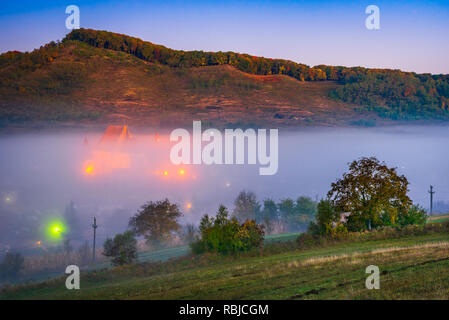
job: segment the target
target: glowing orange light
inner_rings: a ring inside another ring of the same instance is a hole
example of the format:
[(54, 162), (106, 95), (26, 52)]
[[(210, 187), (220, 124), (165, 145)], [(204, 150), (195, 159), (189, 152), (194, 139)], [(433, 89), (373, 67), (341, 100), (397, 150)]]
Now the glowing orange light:
[(90, 165), (86, 167), (85, 172), (86, 174), (91, 175), (94, 173), (94, 167), (91, 165)]
[(110, 152), (101, 150), (93, 151), (94, 158), (90, 164), (95, 163), (98, 167), (102, 169), (101, 171), (109, 171), (115, 169), (127, 169), (131, 167), (131, 162), (130, 155), (125, 152)]
[(191, 203), (187, 203), (186, 205), (187, 209), (191, 209), (192, 208), (192, 204)]
[(42, 245), (41, 244), (41, 241), (37, 241), (36, 244), (38, 246)]
[(179, 175), (184, 175), (185, 174), (185, 170), (181, 169), (180, 171), (179, 169)]
[(165, 170), (163, 173), (164, 176), (168, 176), (168, 171)]

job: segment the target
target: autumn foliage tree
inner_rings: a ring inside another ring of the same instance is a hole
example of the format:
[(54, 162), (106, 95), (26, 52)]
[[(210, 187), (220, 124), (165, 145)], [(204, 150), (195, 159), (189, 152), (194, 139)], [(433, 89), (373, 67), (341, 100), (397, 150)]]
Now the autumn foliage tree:
[(349, 231), (357, 231), (382, 225), (396, 225), (400, 216), (407, 215), (412, 204), (411, 200), (407, 195), (409, 183), (405, 176), (398, 174), (395, 168), (389, 168), (385, 163), (381, 163), (378, 159), (373, 157), (369, 158), (362, 158), (349, 164), (349, 172), (345, 173), (342, 178), (331, 184), (331, 189), (328, 193), (329, 198), (338, 213), (350, 212), (347, 223), (347, 227)]
[(177, 205), (178, 204), (173, 204), (167, 199), (155, 202), (150, 201), (143, 205), (136, 215), (130, 218), (129, 225), (136, 234), (145, 238), (148, 244), (158, 247), (169, 241), (176, 232), (180, 230), (181, 227), (178, 220), (182, 215)]

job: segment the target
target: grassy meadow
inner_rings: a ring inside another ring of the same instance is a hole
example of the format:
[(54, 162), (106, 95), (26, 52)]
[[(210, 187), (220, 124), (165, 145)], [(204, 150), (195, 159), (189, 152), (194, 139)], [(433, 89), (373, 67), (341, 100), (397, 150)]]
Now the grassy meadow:
[[(425, 235), (416, 235), (393, 239), (339, 243), (307, 249), (301, 249), (292, 241), (276, 241), (268, 240), (263, 249), (238, 256), (203, 255), (199, 256), (188, 255), (157, 262), (150, 262), (155, 260), (150, 253), (141, 256), (140, 263), (111, 269), (103, 269), (81, 273), (81, 290), (70, 291), (65, 288), (65, 277), (32, 284), (16, 286), (3, 291), (0, 295), (1, 299), (449, 299), (449, 233), (433, 233)], [(367, 290), (364, 285), (368, 275), (364, 272), (368, 265), (378, 265), (381, 273), (380, 290)], [(186, 249), (181, 248), (165, 249), (165, 255), (175, 257)], [(159, 252), (157, 256), (162, 259), (164, 254)]]

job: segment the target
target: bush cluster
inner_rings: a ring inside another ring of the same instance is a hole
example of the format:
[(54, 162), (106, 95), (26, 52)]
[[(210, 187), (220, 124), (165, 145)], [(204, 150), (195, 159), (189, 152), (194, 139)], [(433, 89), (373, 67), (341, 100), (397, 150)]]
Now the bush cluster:
[(210, 217), (206, 214), (201, 220), (200, 229), (201, 238), (191, 244), (192, 251), (197, 254), (207, 252), (213, 252), (225, 254), (240, 252), (244, 252), (261, 246), (264, 238), (264, 231), (262, 226), (257, 224), (254, 220), (247, 220), (241, 224), (234, 218), (229, 219), (227, 209), (221, 205), (215, 218)]

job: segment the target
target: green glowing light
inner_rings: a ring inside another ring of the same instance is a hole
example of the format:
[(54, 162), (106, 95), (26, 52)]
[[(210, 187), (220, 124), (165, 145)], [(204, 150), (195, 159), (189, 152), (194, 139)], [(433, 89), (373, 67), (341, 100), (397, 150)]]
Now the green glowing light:
[(61, 220), (50, 220), (46, 225), (45, 231), (47, 239), (51, 241), (57, 241), (62, 240), (63, 236), (66, 231), (66, 227), (63, 221)]

